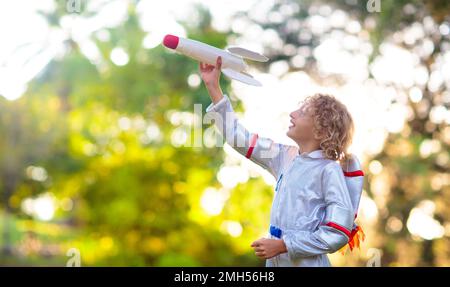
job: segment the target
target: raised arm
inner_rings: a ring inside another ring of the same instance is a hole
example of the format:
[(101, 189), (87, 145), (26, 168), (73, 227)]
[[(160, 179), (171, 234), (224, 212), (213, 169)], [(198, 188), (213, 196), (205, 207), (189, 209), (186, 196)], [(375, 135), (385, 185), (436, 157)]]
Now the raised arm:
[(273, 175), (277, 177), (283, 162), (285, 153), (287, 152), (288, 146), (276, 143), (270, 139), (258, 136), (256, 133), (251, 133), (244, 127), (240, 123), (237, 119), (233, 110), (232, 106), (228, 97), (222, 93), (219, 83), (221, 61), (219, 56), (215, 66), (200, 63), (200, 69), (203, 80), (213, 103), (205, 111), (214, 119), (216, 127), (225, 139), (225, 141), (240, 153), (269, 171)]

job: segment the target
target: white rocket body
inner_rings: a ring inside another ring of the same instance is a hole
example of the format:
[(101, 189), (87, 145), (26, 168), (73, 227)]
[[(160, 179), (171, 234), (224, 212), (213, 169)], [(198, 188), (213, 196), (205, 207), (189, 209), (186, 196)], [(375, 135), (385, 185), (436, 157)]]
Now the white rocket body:
[(170, 35), (166, 35), (163, 42), (164, 46), (198, 61), (212, 65), (216, 64), (217, 57), (222, 56), (222, 72), (227, 76), (233, 79), (255, 86), (261, 86), (261, 83), (253, 78), (253, 77), (244, 71), (249, 67), (248, 66), (242, 57), (263, 62), (268, 61), (268, 58), (255, 52), (247, 50), (243, 48), (235, 47), (231, 47), (226, 50), (223, 50), (198, 41), (193, 40)]
[(180, 38), (180, 41), (176, 50), (176, 51), (181, 53), (194, 59), (211, 65), (215, 65), (218, 56), (222, 56), (222, 69), (230, 68), (234, 70), (241, 71), (247, 69), (247, 65), (242, 58), (234, 55), (224, 50), (190, 39)]

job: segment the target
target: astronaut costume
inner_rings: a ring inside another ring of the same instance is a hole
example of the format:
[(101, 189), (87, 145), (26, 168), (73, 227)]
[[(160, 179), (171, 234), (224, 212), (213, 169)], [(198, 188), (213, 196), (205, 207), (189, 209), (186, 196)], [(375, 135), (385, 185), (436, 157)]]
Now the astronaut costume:
[(269, 238), (284, 240), (288, 252), (266, 260), (266, 267), (280, 267), (284, 266), (297, 267), (330, 266), (330, 262), (326, 254), (335, 252), (349, 243), (351, 250), (354, 245), (353, 238), (360, 229), (354, 222), (357, 212), (363, 184), (363, 173), (355, 156), (347, 162), (345, 172), (339, 163), (325, 158), (322, 150), (316, 150), (309, 153), (299, 153), (299, 147), (280, 144), (251, 133), (244, 128), (236, 118), (229, 97), (225, 95), (218, 103), (209, 105), (206, 110), (207, 114), (215, 120), (215, 126), (224, 137), (227, 143), (243, 155), (269, 171), (277, 180), (270, 217)]

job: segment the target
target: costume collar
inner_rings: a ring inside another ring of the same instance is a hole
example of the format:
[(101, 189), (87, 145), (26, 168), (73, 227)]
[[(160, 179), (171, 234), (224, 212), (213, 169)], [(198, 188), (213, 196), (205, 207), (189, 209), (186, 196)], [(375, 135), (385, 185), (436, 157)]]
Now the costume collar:
[(303, 157), (307, 157), (311, 158), (316, 159), (324, 158), (323, 150), (319, 149), (317, 150), (315, 150), (309, 153), (305, 152), (301, 153), (299, 153), (299, 156)]

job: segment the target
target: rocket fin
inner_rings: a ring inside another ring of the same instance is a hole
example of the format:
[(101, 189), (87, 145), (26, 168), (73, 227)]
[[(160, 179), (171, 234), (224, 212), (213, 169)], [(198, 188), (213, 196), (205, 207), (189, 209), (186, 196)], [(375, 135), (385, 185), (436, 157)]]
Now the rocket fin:
[(262, 86), (262, 84), (251, 76), (246, 74), (241, 73), (234, 70), (233, 69), (225, 68), (226, 69), (222, 69), (222, 72), (228, 77), (242, 82), (250, 85), (257, 86)]
[(262, 62), (266, 62), (270, 59), (265, 56), (253, 51), (245, 49), (246, 48), (236, 47), (230, 47), (226, 49), (229, 51), (229, 52), (240, 56), (254, 61)]

